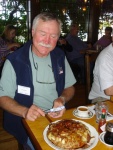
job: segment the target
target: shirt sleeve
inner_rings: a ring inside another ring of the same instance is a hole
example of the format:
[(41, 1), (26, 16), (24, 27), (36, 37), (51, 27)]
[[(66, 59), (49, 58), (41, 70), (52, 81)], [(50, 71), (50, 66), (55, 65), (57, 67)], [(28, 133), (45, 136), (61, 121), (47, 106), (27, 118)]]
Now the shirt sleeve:
[(16, 75), (14, 70), (9, 60), (6, 60), (2, 71), (2, 75), (0, 81), (0, 96), (8, 96), (12, 98), (14, 98), (15, 92), (17, 88), (16, 81)]
[(5, 59), (5, 58), (10, 52), (8, 49), (8, 48), (5, 41), (1, 38), (0, 39), (0, 65), (1, 67), (3, 63)]
[(69, 64), (66, 58), (65, 59), (65, 88), (69, 87), (75, 84), (76, 82), (76, 80), (71, 69)]
[(111, 68), (112, 64), (110, 66), (110, 62), (105, 62), (107, 63), (104, 63), (100, 65), (99, 66), (99, 79), (101, 90), (104, 90), (112, 86), (113, 84), (113, 70), (112, 66)]

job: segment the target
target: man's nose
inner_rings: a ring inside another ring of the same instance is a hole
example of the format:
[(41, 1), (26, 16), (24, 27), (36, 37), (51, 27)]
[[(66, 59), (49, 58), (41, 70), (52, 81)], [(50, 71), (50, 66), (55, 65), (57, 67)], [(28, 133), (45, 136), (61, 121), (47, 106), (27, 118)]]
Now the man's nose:
[(45, 43), (49, 43), (50, 41), (50, 36), (49, 35), (45, 37)]

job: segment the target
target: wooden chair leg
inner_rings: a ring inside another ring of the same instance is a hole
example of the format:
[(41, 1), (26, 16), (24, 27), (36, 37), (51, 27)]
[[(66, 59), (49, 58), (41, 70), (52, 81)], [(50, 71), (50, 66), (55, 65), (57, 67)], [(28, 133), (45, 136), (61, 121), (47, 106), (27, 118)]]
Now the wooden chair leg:
[(30, 145), (25, 144), (27, 145), (23, 145), (19, 143), (18, 144), (18, 150), (33, 150), (28, 146)]
[(18, 144), (18, 150), (24, 150), (23, 145), (19, 143)]

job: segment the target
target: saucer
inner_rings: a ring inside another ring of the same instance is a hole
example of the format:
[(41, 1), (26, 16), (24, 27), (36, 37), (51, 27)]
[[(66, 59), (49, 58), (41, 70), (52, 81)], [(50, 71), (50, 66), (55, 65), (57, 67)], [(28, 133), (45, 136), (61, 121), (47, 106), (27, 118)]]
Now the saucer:
[(104, 138), (104, 136), (106, 132), (102, 132), (99, 136), (100, 141), (107, 146), (112, 147), (113, 147), (113, 145), (108, 145), (110, 144), (105, 143)]
[(84, 116), (80, 116), (79, 117), (78, 112), (76, 108), (73, 112), (73, 115), (78, 118), (83, 119), (89, 119), (93, 117), (94, 115), (94, 113), (93, 112), (89, 110), (88, 115), (89, 116), (83, 117)]

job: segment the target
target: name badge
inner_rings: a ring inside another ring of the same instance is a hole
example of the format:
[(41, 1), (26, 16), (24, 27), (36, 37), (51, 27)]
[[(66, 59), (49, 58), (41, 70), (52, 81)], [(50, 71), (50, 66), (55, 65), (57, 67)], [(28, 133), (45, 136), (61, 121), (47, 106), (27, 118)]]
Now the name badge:
[(30, 88), (28, 87), (23, 86), (19, 85), (18, 86), (18, 93), (26, 95), (29, 95), (30, 97)]

